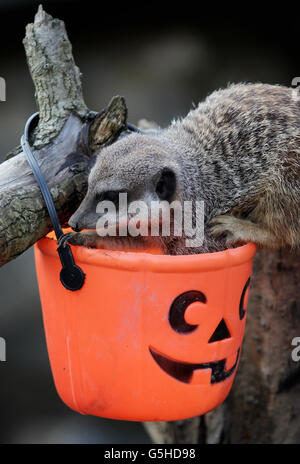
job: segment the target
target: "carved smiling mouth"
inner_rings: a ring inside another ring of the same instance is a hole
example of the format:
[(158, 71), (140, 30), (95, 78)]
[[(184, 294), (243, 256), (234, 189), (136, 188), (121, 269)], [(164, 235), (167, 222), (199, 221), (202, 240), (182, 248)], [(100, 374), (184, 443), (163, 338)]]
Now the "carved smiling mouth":
[(187, 363), (175, 361), (167, 357), (160, 354), (153, 349), (149, 347), (149, 350), (153, 358), (161, 369), (165, 371), (169, 375), (178, 380), (185, 383), (190, 383), (193, 374), (195, 370), (202, 369), (211, 369), (211, 376), (210, 383), (212, 384), (221, 382), (232, 375), (236, 368), (239, 360), (240, 349), (238, 349), (235, 363), (229, 370), (225, 371), (226, 360), (224, 358), (223, 360), (205, 363)]

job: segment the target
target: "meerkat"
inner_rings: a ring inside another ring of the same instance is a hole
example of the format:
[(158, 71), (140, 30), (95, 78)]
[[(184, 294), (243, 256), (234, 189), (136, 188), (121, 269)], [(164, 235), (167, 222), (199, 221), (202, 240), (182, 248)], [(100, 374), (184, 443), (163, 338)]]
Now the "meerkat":
[[(251, 241), (261, 247), (277, 248), (287, 246), (295, 249), (300, 246), (300, 99), (294, 89), (277, 85), (257, 84), (235, 84), (214, 92), (183, 118), (172, 122), (167, 128), (131, 134), (100, 150), (89, 176), (87, 194), (79, 208), (68, 221), (75, 232), (64, 236), (60, 243), (114, 249), (127, 247), (147, 246), (156, 241), (167, 254), (183, 254), (213, 252)], [(96, 211), (97, 202), (108, 199), (117, 205), (119, 192), (127, 192), (129, 205), (133, 200), (143, 200), (147, 205), (152, 201), (192, 201), (196, 199), (204, 202), (204, 240), (200, 247), (186, 248), (184, 234), (180, 237), (172, 235), (168, 237), (100, 237), (95, 230), (99, 215)]]

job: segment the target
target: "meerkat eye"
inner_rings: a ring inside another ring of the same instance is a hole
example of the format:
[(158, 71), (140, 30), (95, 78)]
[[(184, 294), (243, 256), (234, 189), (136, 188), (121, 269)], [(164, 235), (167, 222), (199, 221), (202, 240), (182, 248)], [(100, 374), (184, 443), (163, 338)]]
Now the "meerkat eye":
[(162, 172), (159, 180), (156, 185), (156, 192), (160, 200), (165, 201), (163, 200), (169, 201), (171, 200), (175, 192), (176, 188), (176, 178), (174, 172), (167, 168), (164, 168)]

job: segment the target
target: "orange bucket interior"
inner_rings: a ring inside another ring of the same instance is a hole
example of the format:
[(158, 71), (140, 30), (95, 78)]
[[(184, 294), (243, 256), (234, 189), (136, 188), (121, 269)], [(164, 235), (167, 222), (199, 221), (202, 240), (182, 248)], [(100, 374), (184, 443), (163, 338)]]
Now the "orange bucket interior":
[(35, 246), (35, 256), (48, 352), (56, 389), (62, 400), (71, 408), (81, 413), (116, 419), (143, 421), (166, 421), (182, 419), (204, 414), (222, 403), (230, 391), (239, 361), (245, 325), (250, 275), (256, 247), (252, 244), (220, 252), (198, 255), (170, 256), (160, 254), (160, 249), (147, 252), (130, 252), (88, 249), (83, 247), (71, 247), (75, 262), (80, 266), (86, 275), (85, 283), (80, 290), (73, 292), (65, 289), (59, 279), (61, 265), (57, 252), (57, 242), (49, 236), (40, 240)]

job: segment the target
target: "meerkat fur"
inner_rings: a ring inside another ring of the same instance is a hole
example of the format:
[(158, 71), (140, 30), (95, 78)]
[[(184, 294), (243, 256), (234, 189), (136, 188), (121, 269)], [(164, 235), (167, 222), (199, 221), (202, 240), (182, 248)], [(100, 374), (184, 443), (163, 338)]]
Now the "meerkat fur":
[(133, 133), (100, 150), (89, 177), (87, 194), (79, 208), (70, 219), (69, 224), (76, 232), (67, 235), (64, 239), (65, 243), (97, 247), (115, 248), (135, 245), (148, 246), (147, 239), (139, 237), (124, 239), (98, 236), (94, 230), (79, 232), (83, 229), (94, 229), (97, 219), (96, 202), (103, 192), (129, 192), (129, 200), (141, 199), (148, 202), (157, 198), (157, 184), (166, 170), (174, 175), (170, 200), (195, 200), (204, 201), (204, 242), (199, 248), (187, 248), (183, 237), (156, 237), (166, 254), (182, 254), (211, 252), (248, 242), (253, 242), (262, 247), (276, 248), (285, 247), (297, 248), (300, 244), (300, 99), (295, 90), (284, 86), (263, 84), (233, 84), (224, 89), (215, 91), (182, 119), (175, 120), (165, 129), (158, 129), (143, 133)]

